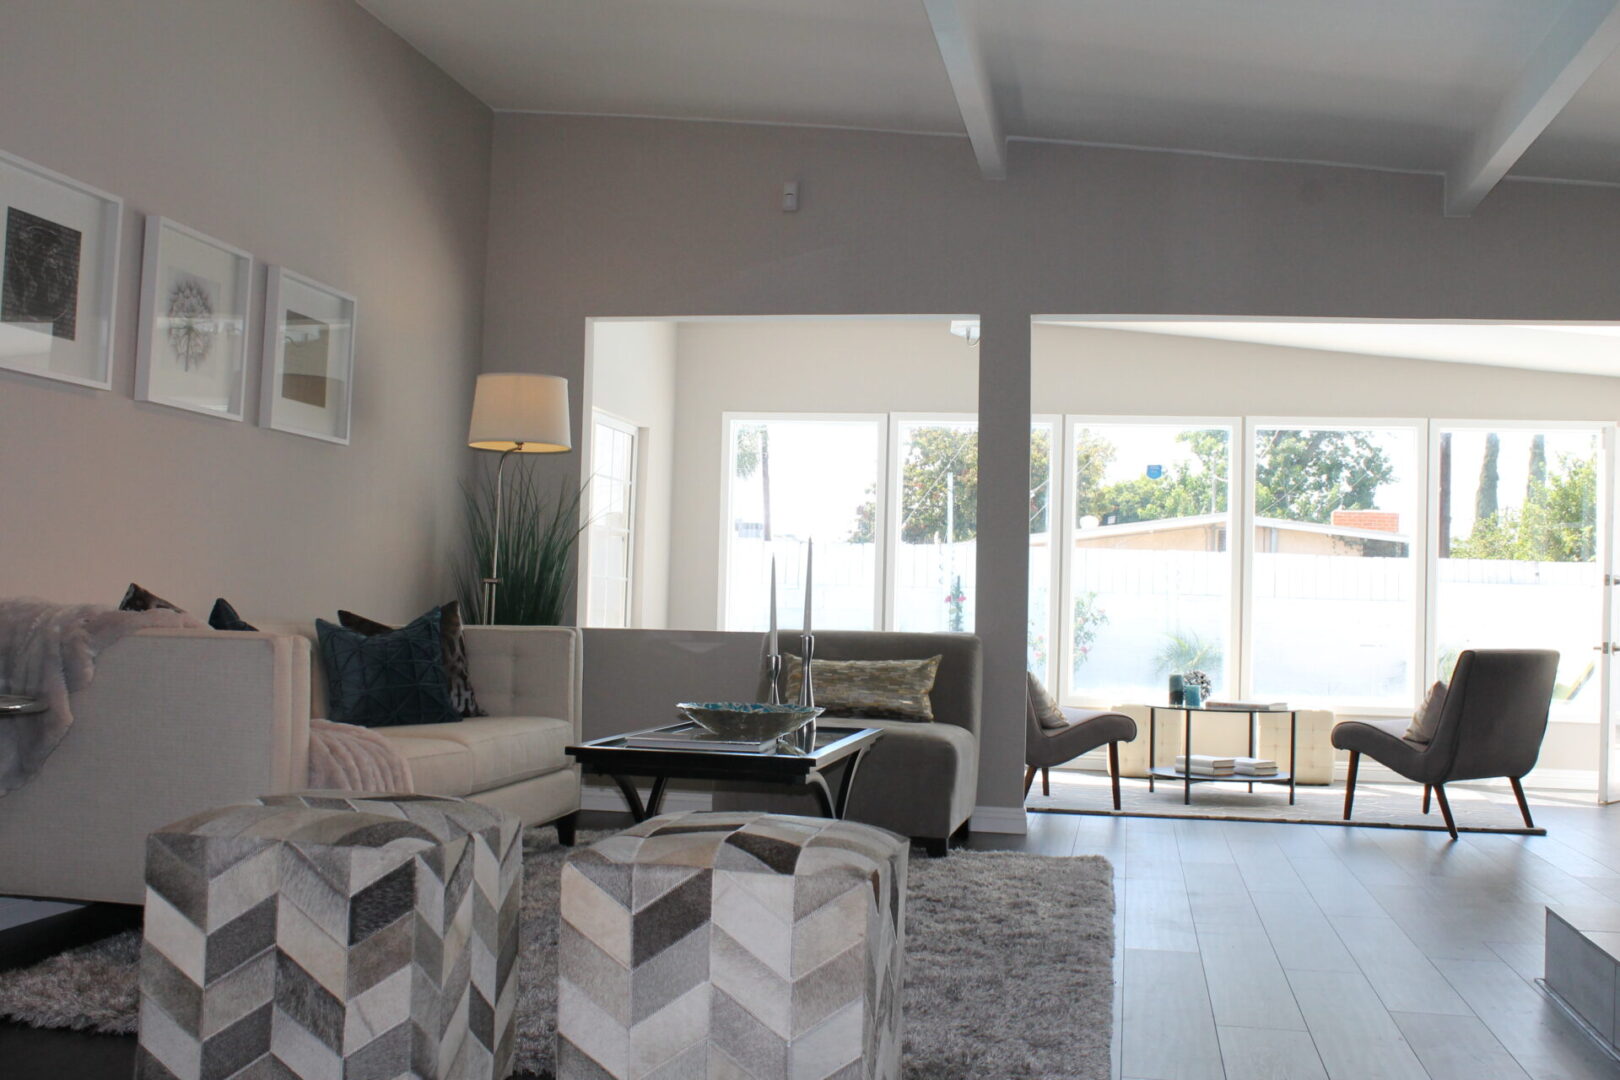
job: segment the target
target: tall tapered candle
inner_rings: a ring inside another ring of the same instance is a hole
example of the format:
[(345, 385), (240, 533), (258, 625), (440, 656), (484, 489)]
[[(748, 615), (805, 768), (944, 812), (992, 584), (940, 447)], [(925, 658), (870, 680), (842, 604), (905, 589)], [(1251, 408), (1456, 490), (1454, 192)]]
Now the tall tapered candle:
[(771, 561), (770, 608), (768, 655), (774, 656), (778, 654), (777, 598), (776, 591), (776, 562), (774, 554)]
[(813, 539), (807, 542), (807, 558), (805, 574), (805, 585), (803, 623), (803, 633), (812, 633), (812, 600), (813, 588), (812, 583), (813, 561)]

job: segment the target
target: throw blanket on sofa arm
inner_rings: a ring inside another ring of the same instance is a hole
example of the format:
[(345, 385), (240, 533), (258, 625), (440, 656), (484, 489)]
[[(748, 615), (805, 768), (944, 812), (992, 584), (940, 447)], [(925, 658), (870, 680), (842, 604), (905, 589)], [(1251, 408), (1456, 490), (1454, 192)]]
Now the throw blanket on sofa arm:
[(308, 784), (311, 788), (373, 793), (414, 793), (414, 784), (408, 763), (389, 740), (376, 731), (355, 725), (335, 723), (313, 718), (310, 722), (309, 766)]
[(74, 723), (69, 696), (90, 684), (98, 655), (125, 635), (147, 628), (205, 628), (205, 624), (190, 615), (172, 611), (122, 612), (102, 605), (59, 605), (32, 598), (0, 598), (0, 693), (41, 698), (48, 707), (44, 712), (13, 717), (0, 723), (0, 796), (20, 788), (34, 776)]

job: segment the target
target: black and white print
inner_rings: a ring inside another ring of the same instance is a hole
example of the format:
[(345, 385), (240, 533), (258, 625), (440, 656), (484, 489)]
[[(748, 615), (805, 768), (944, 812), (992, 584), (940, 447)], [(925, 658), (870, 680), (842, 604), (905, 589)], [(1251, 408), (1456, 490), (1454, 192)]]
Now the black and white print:
[(80, 260), (83, 237), (80, 231), (13, 206), (7, 209), (3, 279), (0, 283), (0, 322), (25, 325), (68, 341), (76, 340)]

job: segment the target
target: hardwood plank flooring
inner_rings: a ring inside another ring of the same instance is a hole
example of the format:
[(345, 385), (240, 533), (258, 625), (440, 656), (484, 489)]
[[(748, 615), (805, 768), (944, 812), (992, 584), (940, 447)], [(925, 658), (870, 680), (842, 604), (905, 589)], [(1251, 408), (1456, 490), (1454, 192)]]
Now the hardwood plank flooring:
[[(1566, 1020), (1533, 985), (1540, 972), (1544, 904), (1620, 907), (1620, 808), (1536, 804), (1536, 819), (1550, 830), (1546, 838), (1466, 834), (1454, 844), (1441, 833), (1228, 822), (1032, 814), (1027, 836), (974, 835), (970, 847), (1055, 855), (1098, 854), (1112, 860), (1116, 870), (1114, 1080), (1620, 1080), (1620, 1067)], [(122, 1080), (129, 1076), (134, 1040), (0, 1026), (0, 1076), (8, 1080)], [(25, 927), (0, 935), (0, 968), (38, 954), (43, 943)], [(586, 827), (621, 827), (623, 815), (587, 814)]]

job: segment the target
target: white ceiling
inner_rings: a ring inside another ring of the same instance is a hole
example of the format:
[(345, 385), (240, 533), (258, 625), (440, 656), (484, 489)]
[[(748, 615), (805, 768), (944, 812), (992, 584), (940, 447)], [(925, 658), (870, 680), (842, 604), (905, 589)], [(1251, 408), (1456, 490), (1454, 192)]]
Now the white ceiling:
[[(1471, 143), (1526, 80), (1565, 70), (1564, 89), (1553, 87), (1512, 175), (1620, 183), (1620, 58), (1609, 54), (1620, 20), (1592, 32), (1616, 0), (925, 0), (958, 13), (990, 91), (991, 108), (1005, 136), (1337, 163), (1428, 172), (1455, 171)], [(957, 79), (920, 0), (362, 0), (368, 9), (495, 109), (830, 125), (917, 132), (973, 133), (971, 112), (952, 92)], [(1556, 47), (1572, 20), (1595, 42), (1579, 60)]]
[(1347, 353), (1611, 376), (1620, 375), (1620, 325), (1586, 323), (1531, 323), (1525, 324), (1304, 320), (1123, 320), (1059, 320), (1055, 325), (1244, 342)]

